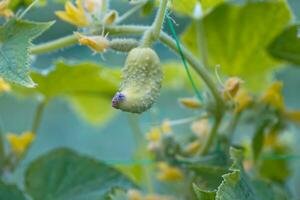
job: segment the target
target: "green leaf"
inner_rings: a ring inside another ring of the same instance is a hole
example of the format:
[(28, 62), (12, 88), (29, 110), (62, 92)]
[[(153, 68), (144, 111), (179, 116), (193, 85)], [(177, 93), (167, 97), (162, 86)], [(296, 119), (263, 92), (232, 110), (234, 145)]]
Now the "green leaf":
[(3, 200), (26, 200), (24, 194), (14, 185), (12, 185), (6, 184), (1, 181), (0, 182), (0, 199)]
[(198, 186), (197, 187), (194, 183), (193, 188), (198, 200), (215, 200), (216, 192), (214, 191), (207, 191), (201, 190)]
[(264, 180), (256, 180), (254, 181), (253, 182), (253, 186), (254, 186), (258, 196), (260, 196), (262, 200), (286, 200), (290, 199), (288, 196), (288, 195), (285, 190), (281, 187), (278, 186), (280, 185), (273, 184)]
[(201, 6), (204, 11), (206, 11), (213, 8), (226, 1), (227, 0), (200, 0)]
[[(194, 16), (194, 11), (198, 0), (171, 0), (169, 4), (171, 9), (177, 13), (180, 14), (192, 17)], [(156, 5), (158, 6), (159, 4), (159, 0), (156, 0)]]
[(40, 23), (20, 20), (18, 19), (12, 19), (4, 25), (0, 27), (0, 76), (6, 80), (12, 82), (28, 87), (32, 87), (35, 85), (31, 78), (28, 75), (31, 62), (28, 51), (31, 46), (31, 41), (51, 26), (54, 22)]
[(255, 200), (257, 199), (255, 194), (253, 188), (247, 179), (241, 172), (240, 170), (235, 170), (230, 173), (223, 175), (224, 180), (221, 185), (220, 185), (216, 194), (216, 199), (221, 200), (231, 200), (235, 199), (248, 200)]
[(272, 56), (276, 58), (282, 59), (295, 64), (300, 65), (300, 35), (299, 37), (300, 31), (300, 25), (293, 25), (284, 30), (271, 44), (268, 49)]
[[(164, 63), (162, 67), (163, 67), (164, 77), (162, 87), (167, 90), (175, 90), (188, 89), (192, 89), (191, 86), (190, 80), (189, 80), (184, 67), (182, 63), (176, 62), (168, 62)], [(192, 73), (193, 81), (194, 79), (196, 83), (200, 83), (196, 85), (199, 87), (200, 87), (201, 80), (197, 74), (193, 71), (191, 71)]]
[(120, 71), (107, 68), (93, 63), (87, 62), (76, 64), (68, 64), (61, 61), (56, 63), (56, 67), (46, 74), (35, 72), (31, 74), (33, 80), (37, 83), (37, 87), (27, 89), (19, 88), (15, 88), (17, 91), (27, 95), (31, 95), (35, 93), (42, 95), (49, 101), (51, 99), (57, 97), (64, 97), (71, 102), (75, 110), (82, 116), (90, 122), (95, 125), (102, 123), (110, 119), (115, 112), (111, 105), (111, 100), (116, 91), (117, 91), (120, 80)]
[(222, 176), (223, 180), (221, 184), (217, 187), (216, 192), (215, 199), (213, 194), (215, 190), (207, 191), (202, 189), (195, 185), (194, 188), (195, 192), (199, 200), (208, 199), (208, 200), (212, 199), (223, 200), (267, 200), (271, 199), (282, 200), (286, 199), (287, 195), (282, 190), (282, 189), (275, 185), (264, 181), (258, 180), (254, 180), (250, 179), (244, 170), (242, 165), (243, 157), (243, 153), (241, 150), (234, 148), (230, 148), (230, 156), (233, 162), (230, 168), (230, 172), (225, 174)]
[[(194, 21), (182, 36), (183, 41), (187, 48), (191, 50), (198, 57), (203, 54), (208, 62), (209, 67), (213, 70), (219, 65), (220, 67), (220, 72), (228, 76), (238, 76), (245, 80), (245, 85), (254, 90), (258, 90), (267, 83), (270, 77), (270, 72), (275, 69), (279, 63), (269, 55), (266, 49), (270, 43), (285, 27), (291, 19), (290, 11), (287, 5), (284, 1), (258, 1), (256, 2), (250, 2), (243, 4), (225, 3), (220, 5), (202, 18), (202, 20)], [(202, 30), (202, 38), (198, 37), (197, 29)]]
[(103, 196), (115, 188), (122, 188), (127, 189), (135, 187), (133, 183), (125, 176), (116, 170), (99, 161), (80, 155), (68, 149), (58, 149), (44, 155), (32, 162), (26, 172), (26, 191), (36, 200), (102, 200)]

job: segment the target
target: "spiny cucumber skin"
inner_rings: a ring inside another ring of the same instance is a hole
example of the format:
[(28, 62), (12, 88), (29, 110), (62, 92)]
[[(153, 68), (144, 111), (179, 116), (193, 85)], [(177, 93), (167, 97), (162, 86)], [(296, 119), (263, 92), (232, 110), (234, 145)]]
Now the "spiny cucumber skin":
[(163, 74), (159, 58), (155, 51), (150, 48), (145, 48), (139, 47), (131, 50), (129, 53), (125, 63), (125, 67), (123, 69), (123, 81), (121, 84), (119, 92), (115, 95), (112, 101), (113, 107), (120, 109), (127, 112), (137, 113), (141, 113), (149, 109), (153, 104), (160, 94), (160, 90), (163, 77)]

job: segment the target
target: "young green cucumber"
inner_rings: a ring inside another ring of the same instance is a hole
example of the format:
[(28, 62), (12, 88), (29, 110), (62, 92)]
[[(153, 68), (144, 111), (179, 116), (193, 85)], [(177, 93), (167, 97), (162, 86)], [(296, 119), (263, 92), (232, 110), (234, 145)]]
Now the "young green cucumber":
[(160, 60), (158, 56), (155, 51), (150, 48), (138, 47), (130, 51), (126, 60), (125, 65), (123, 69), (123, 81), (121, 84), (119, 92), (116, 93), (112, 101), (112, 106), (117, 109), (120, 109), (127, 112), (137, 113), (141, 113), (149, 109), (158, 97), (160, 92), (161, 85), (163, 77), (162, 69), (160, 64)]

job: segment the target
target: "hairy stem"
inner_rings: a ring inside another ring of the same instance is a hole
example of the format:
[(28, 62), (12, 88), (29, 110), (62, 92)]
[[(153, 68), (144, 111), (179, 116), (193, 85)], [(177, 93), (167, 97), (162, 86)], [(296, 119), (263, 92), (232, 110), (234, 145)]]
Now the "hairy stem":
[(201, 155), (206, 155), (209, 151), (211, 147), (218, 132), (219, 127), (221, 123), (223, 115), (217, 116), (219, 115), (217, 115), (214, 122), (213, 126), (203, 147), (201, 151)]
[(37, 107), (33, 121), (32, 128), (32, 132), (35, 134), (37, 134), (38, 129), (41, 123), (42, 118), (45, 107), (47, 103), (43, 100), (42, 100)]
[(161, 0), (160, 3), (159, 9), (154, 22), (152, 26), (152, 36), (154, 40), (157, 40), (159, 38), (163, 25), (167, 9), (168, 0)]
[(70, 36), (63, 37), (49, 42), (34, 46), (35, 47), (31, 48), (31, 54), (42, 54), (54, 51), (60, 49), (70, 46), (71, 46), (77, 43), (78, 41), (76, 36), (74, 35), (68, 35)]
[[(128, 120), (129, 124), (131, 127), (134, 138), (136, 145), (136, 150), (135, 155), (136, 157), (144, 159), (148, 157), (148, 155), (146, 147), (146, 142), (143, 134), (139, 125), (138, 118), (138, 117), (133, 114), (128, 114)], [(153, 188), (152, 180), (151, 175), (151, 169), (149, 165), (144, 165), (142, 166), (143, 174), (145, 175), (143, 179), (144, 179), (144, 183), (147, 190), (147, 192), (152, 193), (154, 189)]]
[[(215, 99), (217, 108), (217, 112), (222, 113), (224, 109), (224, 105), (223, 100), (217, 87), (215, 83), (207, 70), (192, 54), (191, 52), (184, 47), (182, 47), (182, 51), (186, 59), (193, 69), (196, 71), (206, 84)], [(31, 51), (32, 54), (40, 54), (50, 52), (62, 48), (76, 44), (77, 42), (76, 36), (71, 35), (47, 43), (38, 45), (32, 48)], [(149, 29), (149, 26), (122, 25), (117, 26), (108, 26), (104, 29), (111, 35), (142, 35), (145, 31)], [(177, 48), (176, 43), (170, 36), (163, 32), (161, 32), (159, 37), (160, 41), (179, 55), (179, 52)]]
[(153, 42), (159, 39), (165, 17), (165, 16), (167, 9), (168, 0), (161, 0), (160, 3), (159, 9), (157, 13), (156, 17), (152, 25), (144, 34), (143, 40), (142, 41), (142, 45), (147, 47), (151, 46)]

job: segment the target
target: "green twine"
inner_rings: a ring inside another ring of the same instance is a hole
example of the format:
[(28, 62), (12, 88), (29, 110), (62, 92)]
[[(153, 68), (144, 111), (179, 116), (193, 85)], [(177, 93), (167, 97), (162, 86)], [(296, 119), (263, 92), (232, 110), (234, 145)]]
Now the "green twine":
[(178, 50), (179, 53), (183, 64), (185, 68), (187, 74), (192, 86), (195, 93), (197, 97), (200, 102), (204, 100), (203, 99), (201, 93), (197, 88), (195, 83), (192, 77), (190, 70), (189, 70), (187, 62), (184, 55), (182, 51), (181, 45), (178, 37), (177, 36), (173, 23), (170, 18), (171, 17), (167, 16), (168, 24), (174, 39), (175, 39)]

